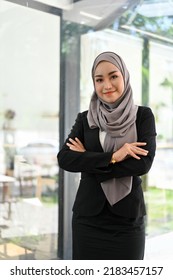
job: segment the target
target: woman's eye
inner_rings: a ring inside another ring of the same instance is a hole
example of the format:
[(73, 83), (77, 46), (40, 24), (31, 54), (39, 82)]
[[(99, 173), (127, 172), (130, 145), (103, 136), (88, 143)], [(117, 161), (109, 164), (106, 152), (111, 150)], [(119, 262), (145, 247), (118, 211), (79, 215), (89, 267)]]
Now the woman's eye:
[(102, 81), (102, 79), (100, 78), (98, 79), (96, 79), (97, 84), (98, 83), (101, 83)]
[(115, 79), (119, 76), (115, 75), (114, 75), (110, 78)]

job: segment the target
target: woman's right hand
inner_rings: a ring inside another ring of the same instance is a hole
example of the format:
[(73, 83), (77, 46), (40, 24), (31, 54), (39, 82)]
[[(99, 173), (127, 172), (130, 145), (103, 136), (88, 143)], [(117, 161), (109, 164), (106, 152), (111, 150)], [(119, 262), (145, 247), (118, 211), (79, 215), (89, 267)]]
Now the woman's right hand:
[(76, 136), (74, 140), (71, 138), (69, 138), (69, 142), (66, 144), (71, 150), (79, 152), (85, 152), (86, 150), (82, 142), (81, 142)]
[(147, 156), (148, 152), (148, 151), (142, 148), (140, 148), (144, 146), (148, 143), (142, 142), (136, 142), (132, 143), (126, 143), (118, 150), (113, 153), (111, 162), (120, 162), (129, 157), (132, 157), (138, 160), (142, 159), (139, 157), (141, 156)]

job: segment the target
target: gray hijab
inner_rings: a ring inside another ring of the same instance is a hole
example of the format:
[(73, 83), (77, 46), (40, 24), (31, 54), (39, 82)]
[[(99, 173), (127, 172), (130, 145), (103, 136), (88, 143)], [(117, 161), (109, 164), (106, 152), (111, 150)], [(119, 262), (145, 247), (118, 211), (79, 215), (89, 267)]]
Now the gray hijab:
[[(98, 97), (96, 92), (94, 91), (90, 102), (89, 109), (87, 117), (90, 128), (93, 129), (97, 127), (102, 131), (106, 132), (103, 148), (104, 152), (113, 152), (117, 150), (121, 147), (128, 142), (133, 142), (137, 141), (136, 122), (136, 114), (139, 107), (133, 104), (132, 90), (129, 79), (129, 73), (124, 62), (123, 61), (120, 56), (112, 52), (104, 52), (97, 56), (94, 62), (92, 69), (92, 77), (94, 82), (94, 75), (97, 65), (102, 61), (107, 61), (115, 65), (121, 72), (124, 79), (124, 91), (122, 95), (115, 103), (111, 104), (105, 102)], [(131, 192), (132, 182), (132, 177), (128, 176), (130, 177), (113, 178), (109, 180), (102, 182), (101, 185), (107, 199), (112, 206), (126, 196)]]

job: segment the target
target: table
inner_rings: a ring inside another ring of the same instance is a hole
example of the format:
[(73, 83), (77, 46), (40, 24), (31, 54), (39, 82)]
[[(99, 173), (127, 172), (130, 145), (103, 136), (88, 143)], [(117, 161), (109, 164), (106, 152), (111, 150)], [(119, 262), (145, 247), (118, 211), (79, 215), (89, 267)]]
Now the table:
[(0, 174), (0, 187), (2, 187), (2, 203), (5, 203), (6, 202), (6, 198), (7, 196), (7, 201), (9, 204), (8, 215), (8, 219), (10, 219), (11, 215), (11, 202), (9, 192), (9, 186), (13, 186), (11, 185), (15, 182), (15, 178), (10, 176), (5, 176), (7, 175)]
[(0, 183), (14, 183), (15, 182), (15, 178), (11, 176), (1, 175), (0, 173)]

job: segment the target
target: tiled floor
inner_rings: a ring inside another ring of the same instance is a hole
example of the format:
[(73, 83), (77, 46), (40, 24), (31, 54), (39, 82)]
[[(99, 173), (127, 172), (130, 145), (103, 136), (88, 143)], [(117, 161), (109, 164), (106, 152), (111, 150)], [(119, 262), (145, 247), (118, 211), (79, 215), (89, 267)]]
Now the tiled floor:
[(172, 232), (150, 238), (147, 238), (146, 241), (145, 260), (173, 260), (173, 232)]

